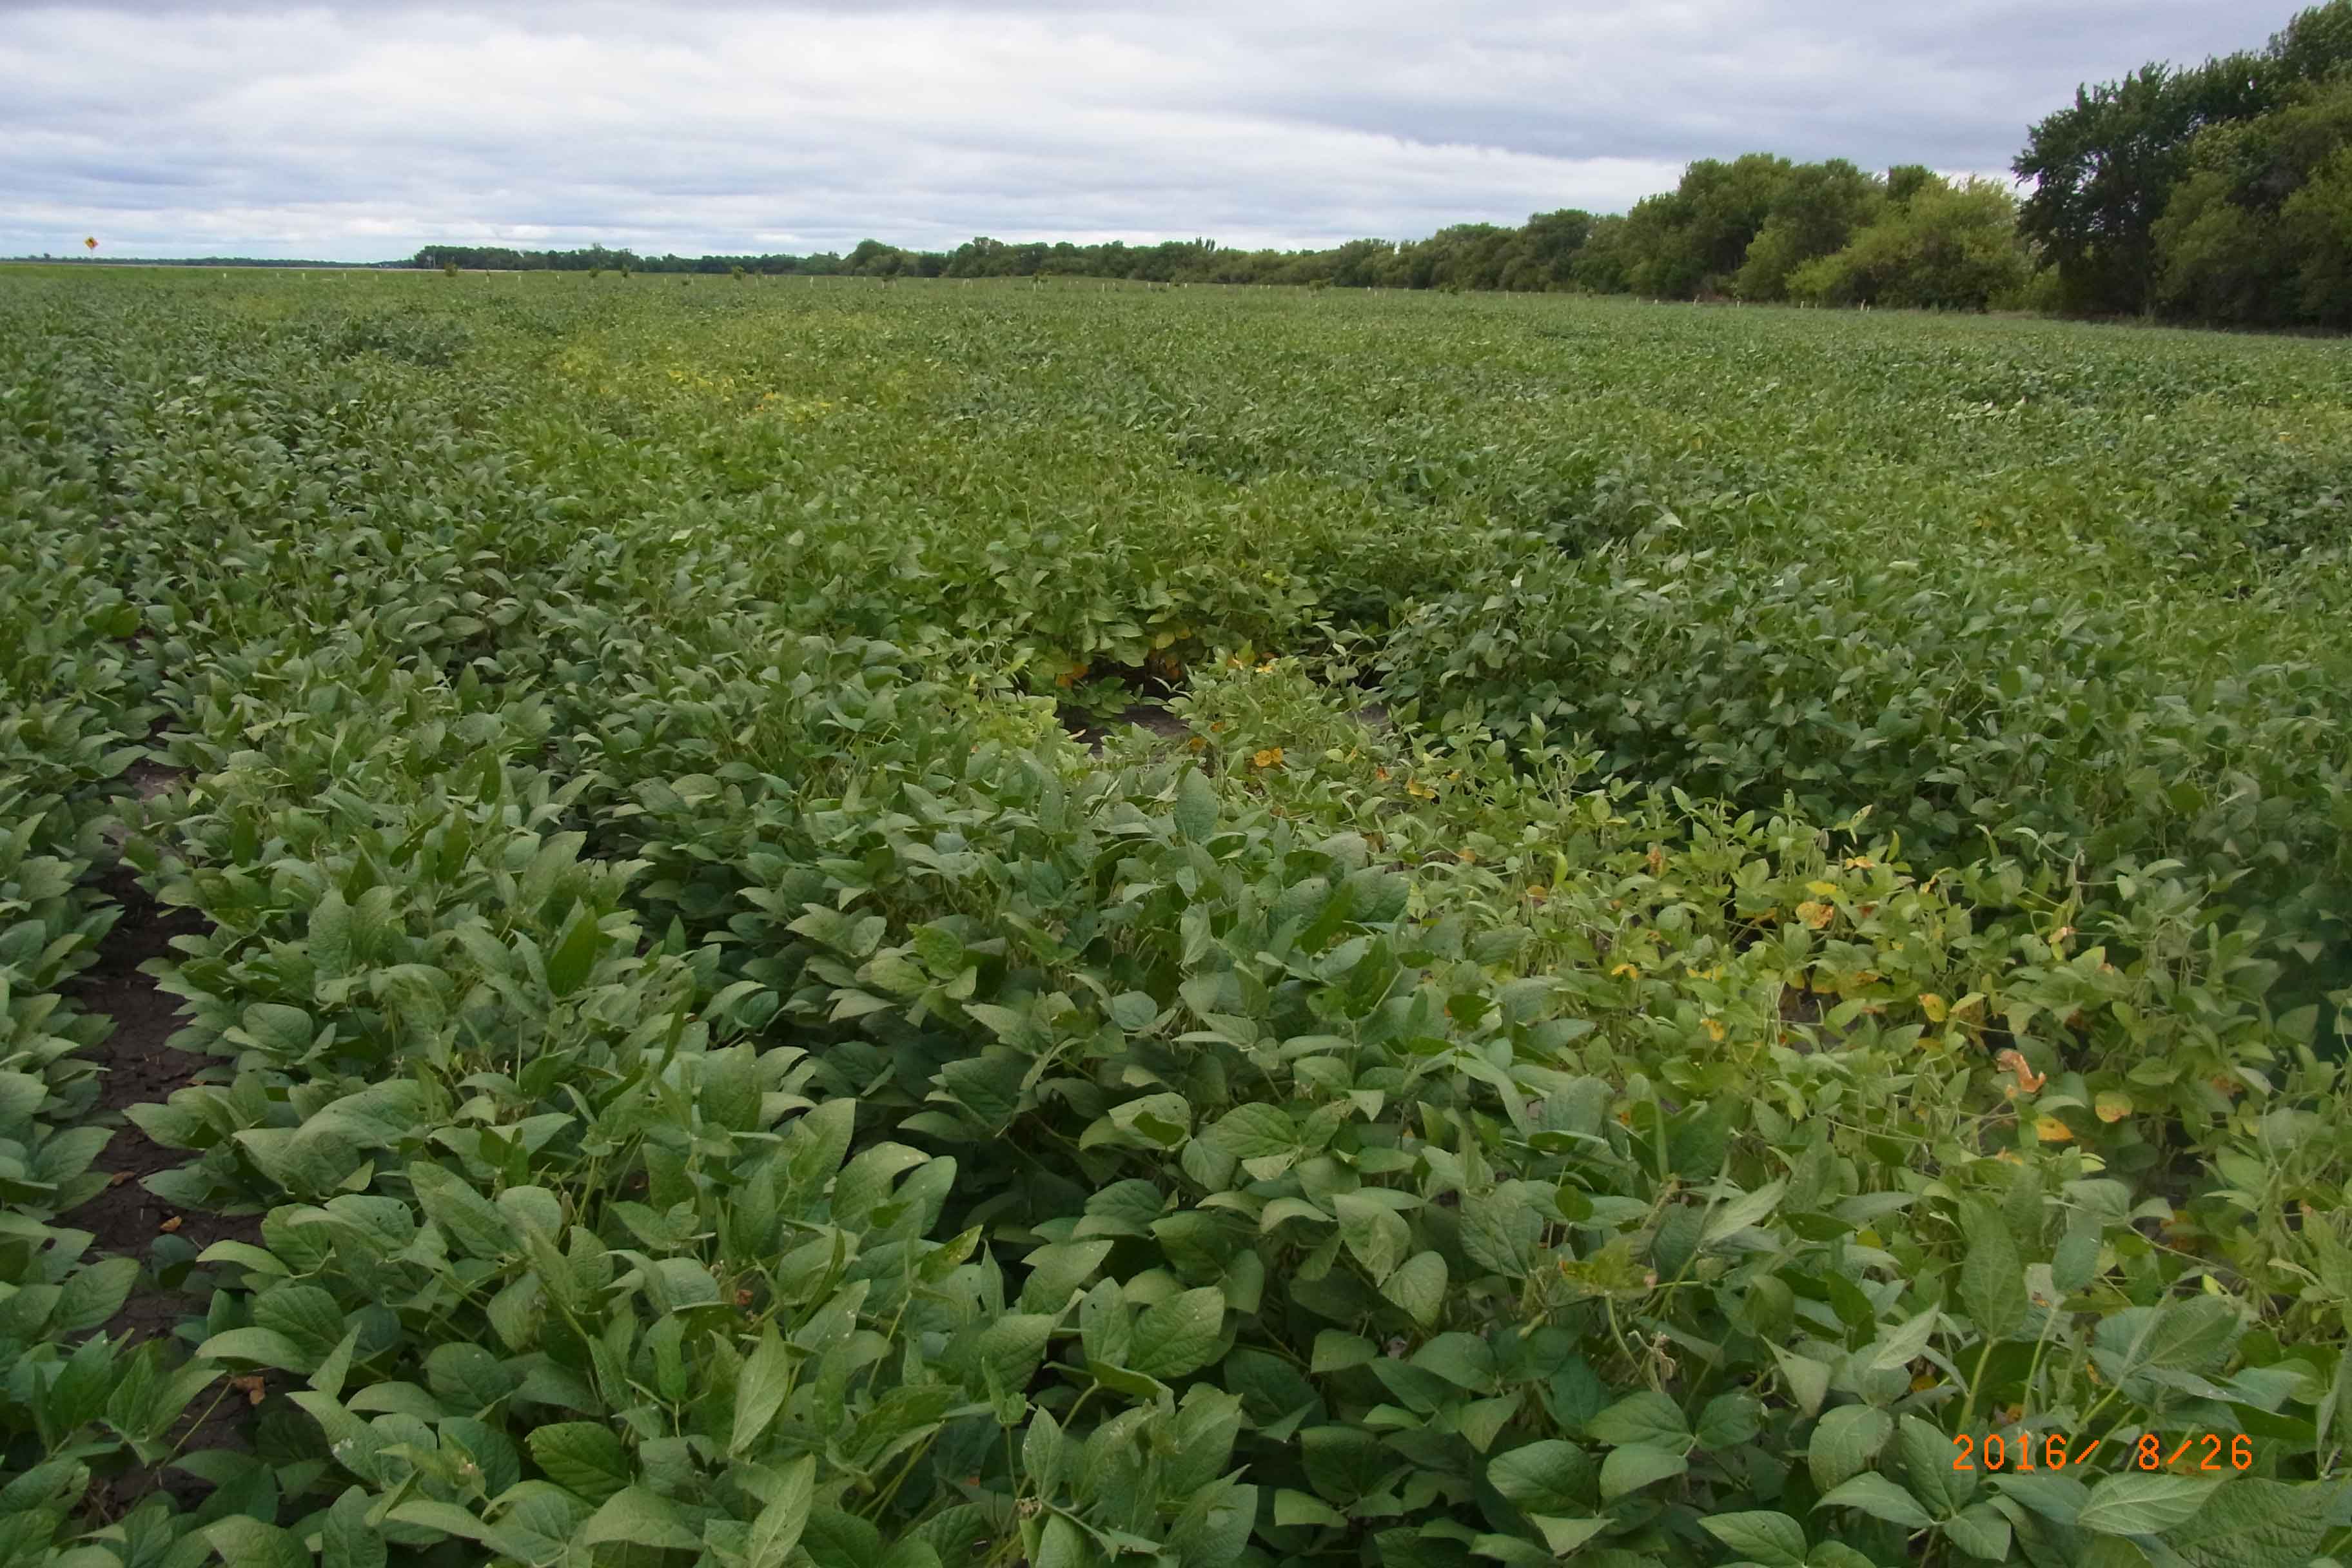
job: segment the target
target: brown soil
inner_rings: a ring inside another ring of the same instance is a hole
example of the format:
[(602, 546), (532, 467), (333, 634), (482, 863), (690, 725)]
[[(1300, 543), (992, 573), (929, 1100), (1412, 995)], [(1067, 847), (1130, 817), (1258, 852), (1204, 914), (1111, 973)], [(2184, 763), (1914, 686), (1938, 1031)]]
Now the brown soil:
[(1825, 1010), (1819, 997), (1811, 993), (1790, 986), (1782, 988), (1780, 1000), (1780, 1015), (1784, 1022), (1798, 1025), (1817, 1025), (1824, 1016)]
[[(101, 944), (99, 962), (77, 980), (74, 998), (83, 1009), (112, 1018), (114, 1030), (90, 1055), (106, 1069), (93, 1119), (111, 1121), (134, 1104), (163, 1101), (213, 1063), (208, 1058), (174, 1049), (165, 1044), (177, 1028), (177, 999), (163, 992), (139, 965), (171, 952), (171, 938), (200, 931), (202, 922), (189, 911), (164, 910), (142, 889), (127, 868), (117, 866), (100, 884), (122, 906), (122, 917)], [(157, 1237), (172, 1234), (199, 1253), (217, 1239), (258, 1240), (257, 1219), (180, 1212), (145, 1189), (143, 1178), (185, 1163), (185, 1152), (162, 1148), (124, 1119), (95, 1165), (113, 1176), (101, 1194), (59, 1218), (59, 1223), (93, 1233), (92, 1255), (130, 1257), (147, 1263)], [(104, 1330), (121, 1343), (170, 1336), (182, 1321), (202, 1316), (206, 1300), (188, 1291), (161, 1289), (145, 1278)], [(241, 1390), (215, 1388), (193, 1403), (182, 1448), (249, 1448), (244, 1426), (251, 1407)], [(105, 1481), (91, 1500), (101, 1514), (117, 1515), (158, 1488), (185, 1508), (210, 1491), (209, 1484), (181, 1472), (133, 1470)], [(135, 763), (131, 779), (143, 799), (152, 799), (178, 782), (168, 770)]]
[(1065, 710), (1062, 716), (1065, 727), (1077, 739), (1099, 754), (1105, 741), (1130, 726), (1140, 726), (1163, 738), (1182, 738), (1190, 732), (1184, 723), (1158, 703), (1135, 703), (1108, 720), (1098, 719), (1077, 710)]
[(185, 775), (181, 771), (149, 759), (142, 759), (132, 763), (122, 775), (142, 802), (152, 801), (178, 787), (185, 781)]
[[(189, 912), (162, 910), (123, 870), (108, 877), (105, 889), (123, 906), (124, 915), (101, 945), (100, 962), (79, 978), (76, 999), (84, 1009), (111, 1017), (115, 1029), (93, 1055), (106, 1070), (95, 1114), (116, 1118), (132, 1104), (164, 1101), (211, 1063), (210, 1058), (174, 1049), (165, 1044), (177, 1028), (177, 1002), (138, 967), (151, 959), (169, 955), (171, 937), (198, 931), (201, 923)], [(185, 1152), (162, 1148), (127, 1121), (120, 1125), (96, 1166), (115, 1174), (113, 1184), (98, 1197), (62, 1217), (62, 1222), (93, 1232), (98, 1253), (144, 1258), (156, 1236), (175, 1233), (199, 1250), (224, 1237), (252, 1241), (258, 1234), (256, 1221), (180, 1212), (145, 1190), (142, 1178), (185, 1163)], [(133, 1298), (108, 1331), (167, 1332), (182, 1309), (177, 1298)]]

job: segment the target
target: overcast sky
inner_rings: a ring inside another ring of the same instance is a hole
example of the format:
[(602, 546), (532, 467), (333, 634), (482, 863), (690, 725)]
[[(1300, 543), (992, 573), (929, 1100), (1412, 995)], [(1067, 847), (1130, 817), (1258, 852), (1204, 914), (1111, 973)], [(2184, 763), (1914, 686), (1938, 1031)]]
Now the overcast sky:
[(1199, 235), (1247, 246), (1421, 236), (1455, 221), (1514, 222), (1559, 205), (1615, 211), (1674, 181), (1688, 160), (1749, 151), (2002, 172), (2032, 119), (2067, 101), (2077, 82), (2261, 43), (2294, 8), (2195, 0), (1946, 0), (1937, 6), (1803, 0), (1580, 0), (1569, 4), (1245, 0), (1107, 5), (1048, 0), (920, 5), (499, 5), (26, 4), (0, 3), (0, 254), (66, 252), (94, 234), (107, 255), (247, 254), (381, 260), (437, 239), (705, 252), (845, 249), (865, 236), (934, 249), (973, 237), (1152, 239)]

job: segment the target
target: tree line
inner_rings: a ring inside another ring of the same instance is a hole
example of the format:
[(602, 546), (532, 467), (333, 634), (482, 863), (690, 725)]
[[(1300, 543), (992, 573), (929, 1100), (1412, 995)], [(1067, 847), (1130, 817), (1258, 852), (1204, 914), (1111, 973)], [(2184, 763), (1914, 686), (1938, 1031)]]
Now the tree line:
[(939, 278), (1098, 278), (1159, 282), (1618, 293), (1651, 298), (2156, 316), (2230, 325), (2352, 327), (2352, 0), (2331, 0), (2297, 15), (2264, 46), (2186, 68), (2154, 62), (2117, 81), (2080, 88), (2073, 104), (2035, 123), (2011, 168), (2026, 195), (1990, 179), (1951, 179), (1915, 164), (1874, 173), (1842, 159), (1802, 164), (1765, 152), (1690, 163), (1676, 186), (1614, 216), (1569, 209), (1533, 215), (1522, 226), (1462, 223), (1419, 240), (1356, 239), (1326, 249), (1234, 249), (1201, 237), (1150, 245), (1009, 242), (982, 236), (948, 251), (919, 251), (868, 238), (845, 254), (649, 257), (599, 247), (562, 251), (428, 245), (405, 265), (433, 268)]
[(1570, 209), (1534, 215), (1525, 225), (1457, 224), (1422, 240), (1355, 239), (1328, 249), (1235, 249), (1204, 238), (1147, 245), (1009, 242), (982, 236), (945, 252), (908, 249), (868, 238), (845, 254), (646, 257), (600, 247), (562, 251), (437, 245), (422, 247), (407, 264), (422, 268), (937, 278), (1097, 278), (1159, 282), (1612, 293), (1978, 309), (2011, 301), (2032, 270), (2016, 231), (2016, 203), (2005, 188), (1981, 180), (1954, 184), (1922, 167), (1869, 174), (1844, 161), (1802, 164), (1766, 153), (1691, 164), (1675, 191), (1647, 198), (1623, 216)]

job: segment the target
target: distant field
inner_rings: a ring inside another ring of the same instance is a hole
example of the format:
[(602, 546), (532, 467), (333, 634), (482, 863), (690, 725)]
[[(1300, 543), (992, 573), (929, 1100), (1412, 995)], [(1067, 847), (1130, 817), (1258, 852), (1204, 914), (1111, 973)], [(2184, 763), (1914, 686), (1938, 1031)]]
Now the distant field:
[[(1619, 1563), (2295, 1562), (2345, 1544), (2336, 1450), (2352, 1411), (2352, 1121), (2338, 1072), (2352, 974), (2352, 583), (2346, 575), (2352, 363), (2338, 343), (2047, 322), (1510, 296), (699, 277), (99, 269), (0, 269), (0, 1182), (5, 1473), (41, 1539), (142, 1567), (197, 1531), (230, 1563), (666, 1559), (756, 1568), (1161, 1562)], [(1989, 1436), (2106, 1445), (2080, 1479), (1954, 1472), (1954, 1440)], [(2223, 1468), (2130, 1468), (2191, 1433), (2219, 1433)]]

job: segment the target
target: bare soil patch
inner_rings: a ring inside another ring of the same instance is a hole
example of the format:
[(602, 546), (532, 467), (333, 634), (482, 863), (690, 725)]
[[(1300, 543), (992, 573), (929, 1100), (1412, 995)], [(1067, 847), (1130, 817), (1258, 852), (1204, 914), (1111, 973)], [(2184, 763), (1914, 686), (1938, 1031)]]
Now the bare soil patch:
[[(139, 966), (171, 952), (171, 939), (203, 929), (193, 911), (165, 910), (141, 889), (128, 867), (116, 866), (100, 885), (122, 906), (123, 915), (101, 944), (99, 962), (77, 979), (75, 999), (83, 1009), (112, 1018), (113, 1031), (90, 1055), (105, 1070), (93, 1119), (118, 1124), (95, 1167), (111, 1173), (110, 1184), (100, 1195), (61, 1217), (58, 1223), (93, 1233), (93, 1254), (136, 1258), (150, 1270), (104, 1331), (121, 1343), (170, 1336), (184, 1321), (202, 1316), (206, 1301), (190, 1291), (155, 1286), (153, 1247), (167, 1235), (196, 1254), (221, 1238), (258, 1243), (258, 1218), (183, 1212), (147, 1191), (143, 1178), (186, 1163), (186, 1152), (160, 1147), (123, 1116), (131, 1105), (163, 1102), (212, 1065), (209, 1058), (174, 1049), (167, 1042), (179, 1026), (178, 1002)], [(249, 1447), (245, 1428), (252, 1409), (245, 1391), (225, 1385), (222, 1398), (202, 1395), (192, 1407), (182, 1450)], [(210, 1492), (210, 1484), (183, 1472), (135, 1470), (108, 1479), (96, 1501), (103, 1513), (119, 1514), (155, 1489), (166, 1490), (184, 1508)], [(144, 763), (133, 765), (131, 780), (145, 800), (173, 787), (178, 775)]]
[(1139, 725), (1165, 739), (1181, 739), (1189, 733), (1186, 725), (1160, 703), (1139, 702), (1129, 705), (1116, 715), (1105, 720), (1077, 710), (1065, 710), (1062, 716), (1065, 728), (1095, 752), (1099, 753), (1108, 739), (1129, 727)]

